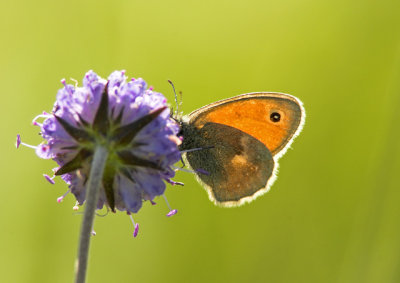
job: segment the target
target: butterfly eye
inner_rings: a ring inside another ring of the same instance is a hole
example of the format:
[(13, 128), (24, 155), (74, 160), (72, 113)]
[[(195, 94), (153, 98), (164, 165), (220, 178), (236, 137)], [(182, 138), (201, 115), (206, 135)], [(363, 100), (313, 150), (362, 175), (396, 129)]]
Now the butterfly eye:
[(281, 117), (281, 115), (277, 112), (273, 112), (272, 114), (271, 112), (270, 119), (271, 121), (275, 123), (280, 121)]

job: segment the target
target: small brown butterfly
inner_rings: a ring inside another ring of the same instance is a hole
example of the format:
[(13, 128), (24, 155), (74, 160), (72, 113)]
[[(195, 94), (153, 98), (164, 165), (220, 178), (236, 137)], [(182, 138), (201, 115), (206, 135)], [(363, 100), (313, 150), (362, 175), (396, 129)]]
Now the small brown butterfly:
[(207, 191), (211, 201), (218, 205), (225, 206), (238, 206), (250, 201), (267, 192), (276, 178), (279, 158), (284, 154), (297, 135), (301, 132), (305, 119), (305, 112), (300, 100), (293, 96), (281, 93), (259, 92), (245, 94), (213, 103), (196, 110), (183, 118), (181, 124), (183, 142), (180, 147), (186, 164), (197, 173), (197, 179)]

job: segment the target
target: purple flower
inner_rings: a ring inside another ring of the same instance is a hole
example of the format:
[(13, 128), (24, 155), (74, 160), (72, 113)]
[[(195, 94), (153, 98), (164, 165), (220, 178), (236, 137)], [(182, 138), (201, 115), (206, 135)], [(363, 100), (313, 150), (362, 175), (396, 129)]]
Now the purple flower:
[[(94, 149), (99, 144), (105, 146), (109, 152), (106, 164), (97, 208), (99, 209), (106, 205), (114, 212), (118, 210), (125, 211), (129, 214), (138, 212), (142, 205), (143, 201), (147, 200), (154, 204), (153, 199), (157, 196), (163, 195), (166, 187), (164, 182), (177, 183), (171, 180), (175, 173), (173, 166), (181, 157), (178, 147), (181, 141), (177, 136), (180, 127), (170, 116), (170, 111), (167, 106), (165, 97), (149, 88), (143, 79), (133, 79), (127, 82), (124, 71), (114, 71), (106, 81), (90, 70), (84, 77), (82, 87), (69, 85), (63, 80), (64, 87), (57, 92), (57, 99), (51, 114), (43, 113), (35, 118), (33, 124), (39, 126), (45, 142), (35, 148), (38, 156), (42, 158), (51, 159), (57, 162), (58, 166), (55, 170), (55, 176), (59, 175), (68, 185), (70, 192), (74, 194), (80, 206), (84, 203), (86, 195), (86, 182), (90, 172)], [(54, 179), (44, 174), (49, 183), (54, 183)], [(43, 124), (37, 122), (37, 118), (44, 118)], [(17, 145), (23, 144), (18, 136)], [(58, 202), (62, 201), (63, 197), (59, 197)], [(171, 210), (168, 215), (175, 213)], [(136, 234), (139, 227), (135, 227)]]

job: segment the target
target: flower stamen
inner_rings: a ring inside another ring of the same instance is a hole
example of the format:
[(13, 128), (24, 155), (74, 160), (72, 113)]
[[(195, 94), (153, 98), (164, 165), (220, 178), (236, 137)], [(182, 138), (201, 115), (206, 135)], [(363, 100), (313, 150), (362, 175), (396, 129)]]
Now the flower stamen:
[(181, 171), (183, 172), (195, 174), (196, 172), (192, 170), (184, 168), (183, 168), (173, 165), (172, 168), (176, 171)]
[(210, 172), (207, 171), (203, 169), (199, 168), (197, 170), (196, 168), (196, 173), (199, 173), (205, 175), (210, 175)]
[(40, 126), (41, 128), (42, 124), (43, 123), (38, 123), (37, 120), (41, 118), (47, 119), (47, 118), (51, 117), (51, 115), (44, 111), (42, 114), (38, 115), (37, 116), (33, 118), (32, 123), (32, 124), (36, 126)]
[(76, 211), (80, 210), (79, 209), (79, 202), (76, 202), (74, 207), (73, 205), (73, 210)]
[(16, 144), (16, 148), (20, 148), (19, 147), (21, 143), (21, 138), (19, 134), (17, 134), (16, 142), (15, 146)]
[(77, 88), (79, 83), (78, 82), (76, 79), (72, 78), (70, 78), (71, 81), (75, 83), (75, 88)]
[(201, 174), (209, 175), (209, 172), (205, 170), (200, 168), (195, 170), (192, 170), (176, 166), (172, 166), (175, 170), (176, 171), (180, 171), (188, 173), (196, 174), (200, 173)]
[(50, 175), (44, 174), (43, 173), (44, 178), (51, 184), (55, 184), (54, 178), (55, 178), (54, 174), (53, 177), (48, 176)]
[(177, 182), (167, 178), (166, 180), (165, 178), (166, 182), (167, 182), (172, 185), (177, 185), (184, 186), (184, 183), (180, 182)]
[(21, 141), (21, 138), (19, 134), (17, 134), (16, 144), (16, 148), (19, 148), (20, 145), (27, 146), (25, 147), (31, 148), (36, 150), (39, 147), (31, 145), (25, 143)]
[(162, 195), (165, 200), (166, 203), (169, 209), (170, 210), (166, 216), (169, 217), (173, 216), (174, 215), (178, 212), (176, 209), (172, 209), (164, 193), (163, 195)]
[(129, 214), (129, 215), (134, 227), (133, 237), (137, 237), (139, 229), (139, 225), (137, 222), (136, 224), (131, 214)]
[(68, 193), (70, 193), (71, 190), (69, 188), (63, 195), (58, 198), (57, 197), (57, 202), (60, 203), (61, 203)]
[(73, 95), (73, 93), (72, 93), (70, 88), (68, 86), (66, 82), (65, 78), (61, 80), (61, 82), (64, 86), (69, 95)]

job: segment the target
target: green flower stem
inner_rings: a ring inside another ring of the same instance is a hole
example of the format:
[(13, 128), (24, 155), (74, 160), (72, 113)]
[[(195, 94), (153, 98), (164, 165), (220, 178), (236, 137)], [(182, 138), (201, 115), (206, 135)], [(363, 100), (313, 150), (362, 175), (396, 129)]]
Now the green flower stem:
[(106, 148), (102, 146), (97, 146), (92, 163), (90, 174), (88, 181), (86, 196), (85, 207), (81, 229), (77, 259), (75, 263), (75, 283), (84, 283), (86, 278), (86, 273), (87, 269), (89, 248), (91, 235), (94, 219), (95, 212), (99, 196), (99, 192), (105, 166), (108, 155), (108, 152)]

